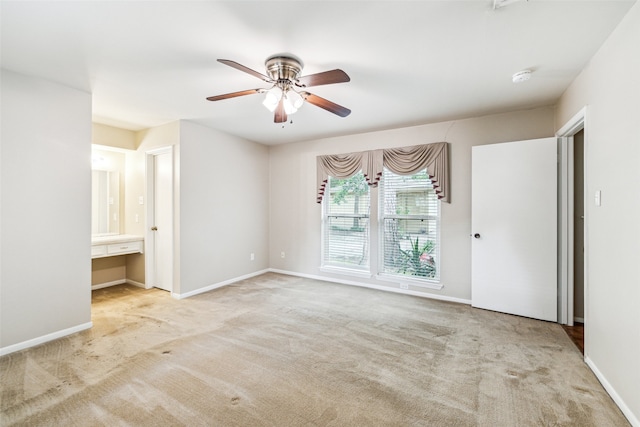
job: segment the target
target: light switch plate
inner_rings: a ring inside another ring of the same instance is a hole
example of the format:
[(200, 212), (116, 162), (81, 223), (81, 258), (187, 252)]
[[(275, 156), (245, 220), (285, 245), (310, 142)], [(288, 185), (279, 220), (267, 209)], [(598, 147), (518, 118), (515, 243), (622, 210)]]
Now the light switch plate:
[(598, 189), (595, 193), (595, 205), (597, 206), (601, 206), (601, 191), (599, 190)]

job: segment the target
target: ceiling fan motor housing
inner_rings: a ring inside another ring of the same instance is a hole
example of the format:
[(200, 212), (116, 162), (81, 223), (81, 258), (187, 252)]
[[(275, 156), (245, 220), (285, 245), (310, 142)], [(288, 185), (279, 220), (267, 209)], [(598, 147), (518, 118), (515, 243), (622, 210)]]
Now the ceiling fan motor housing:
[(290, 56), (277, 55), (267, 58), (265, 66), (270, 78), (278, 82), (287, 81), (291, 83), (297, 80), (303, 67), (302, 62), (297, 58)]

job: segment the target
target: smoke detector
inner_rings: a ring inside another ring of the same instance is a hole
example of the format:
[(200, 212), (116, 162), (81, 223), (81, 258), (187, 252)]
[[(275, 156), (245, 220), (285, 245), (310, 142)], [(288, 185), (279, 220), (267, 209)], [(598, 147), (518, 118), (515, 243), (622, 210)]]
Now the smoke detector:
[[(496, 10), (509, 5), (523, 0), (494, 0), (493, 5), (493, 9)], [(528, 0), (523, 1), (528, 2)]]
[(527, 69), (515, 73), (514, 75), (513, 73), (512, 79), (513, 83), (520, 83), (529, 80), (531, 77), (532, 71)]

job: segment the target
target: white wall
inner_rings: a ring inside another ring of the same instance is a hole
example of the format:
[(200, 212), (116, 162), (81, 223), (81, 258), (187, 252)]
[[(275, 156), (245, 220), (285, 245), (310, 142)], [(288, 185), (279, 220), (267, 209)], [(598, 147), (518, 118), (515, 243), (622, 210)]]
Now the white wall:
[(90, 244), (91, 238), (91, 94), (8, 71), (1, 70), (1, 195), (0, 352), (7, 352), (73, 332), (90, 326), (91, 272)]
[[(435, 291), (410, 288), (412, 290), (467, 301), (471, 299), (471, 253), (470, 249), (471, 203), (471, 147), (475, 145), (548, 137), (554, 135), (554, 109), (549, 107), (536, 109), (372, 133), (275, 146), (270, 149), (271, 174), (270, 221), (270, 266), (275, 269), (305, 274), (359, 281), (390, 288), (398, 288), (397, 284), (322, 273), (319, 269), (321, 258), (321, 207), (316, 202), (316, 156), (421, 144), (445, 141), (450, 142), (451, 184), (451, 204), (441, 203), (441, 281), (444, 285), (443, 290)], [(284, 251), (284, 260), (279, 256)]]
[[(269, 268), (268, 243), (269, 166), (267, 147), (183, 120), (181, 124), (180, 145), (180, 241), (180, 294), (184, 294), (225, 281)], [(252, 252), (255, 256), (255, 261), (249, 260)]]
[[(640, 3), (636, 3), (583, 71), (560, 99), (557, 112), (557, 123), (559, 128), (582, 108), (587, 105), (585, 133), (586, 182), (586, 215), (588, 268), (586, 277), (585, 352), (587, 359), (633, 424), (640, 426), (640, 150)], [(594, 204), (594, 195), (597, 190), (602, 192), (602, 204), (598, 208)]]

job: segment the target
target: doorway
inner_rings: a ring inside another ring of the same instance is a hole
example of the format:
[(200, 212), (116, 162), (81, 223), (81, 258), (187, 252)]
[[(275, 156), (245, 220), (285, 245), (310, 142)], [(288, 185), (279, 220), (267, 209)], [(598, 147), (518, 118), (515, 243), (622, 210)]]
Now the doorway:
[(147, 235), (147, 265), (146, 269), (147, 287), (154, 287), (168, 291), (173, 292), (174, 219), (173, 176), (173, 147), (168, 147), (147, 152), (147, 222), (148, 226)]
[(560, 323), (564, 325), (569, 335), (583, 353), (586, 354), (588, 312), (588, 237), (585, 220), (588, 216), (586, 173), (586, 155), (588, 148), (588, 136), (586, 130), (586, 107), (579, 112), (556, 133), (562, 139), (560, 163), (561, 184), (560, 189), (561, 214), (560, 219), (560, 251), (559, 256), (560, 273), (559, 282), (560, 300), (559, 307)]
[(567, 334), (580, 351), (584, 355), (584, 321), (585, 303), (584, 280), (585, 275), (584, 250), (585, 213), (584, 169), (584, 128), (572, 136), (572, 151), (570, 149), (573, 165), (573, 246), (573, 321), (563, 326)]
[(585, 194), (584, 189), (584, 128), (574, 135), (573, 140), (574, 183), (574, 216), (574, 234), (573, 244), (574, 248), (573, 254), (574, 262), (573, 270), (574, 284), (574, 300), (573, 304), (574, 310), (574, 323), (584, 323), (584, 270), (585, 266), (584, 261), (584, 220), (585, 218), (584, 205)]

